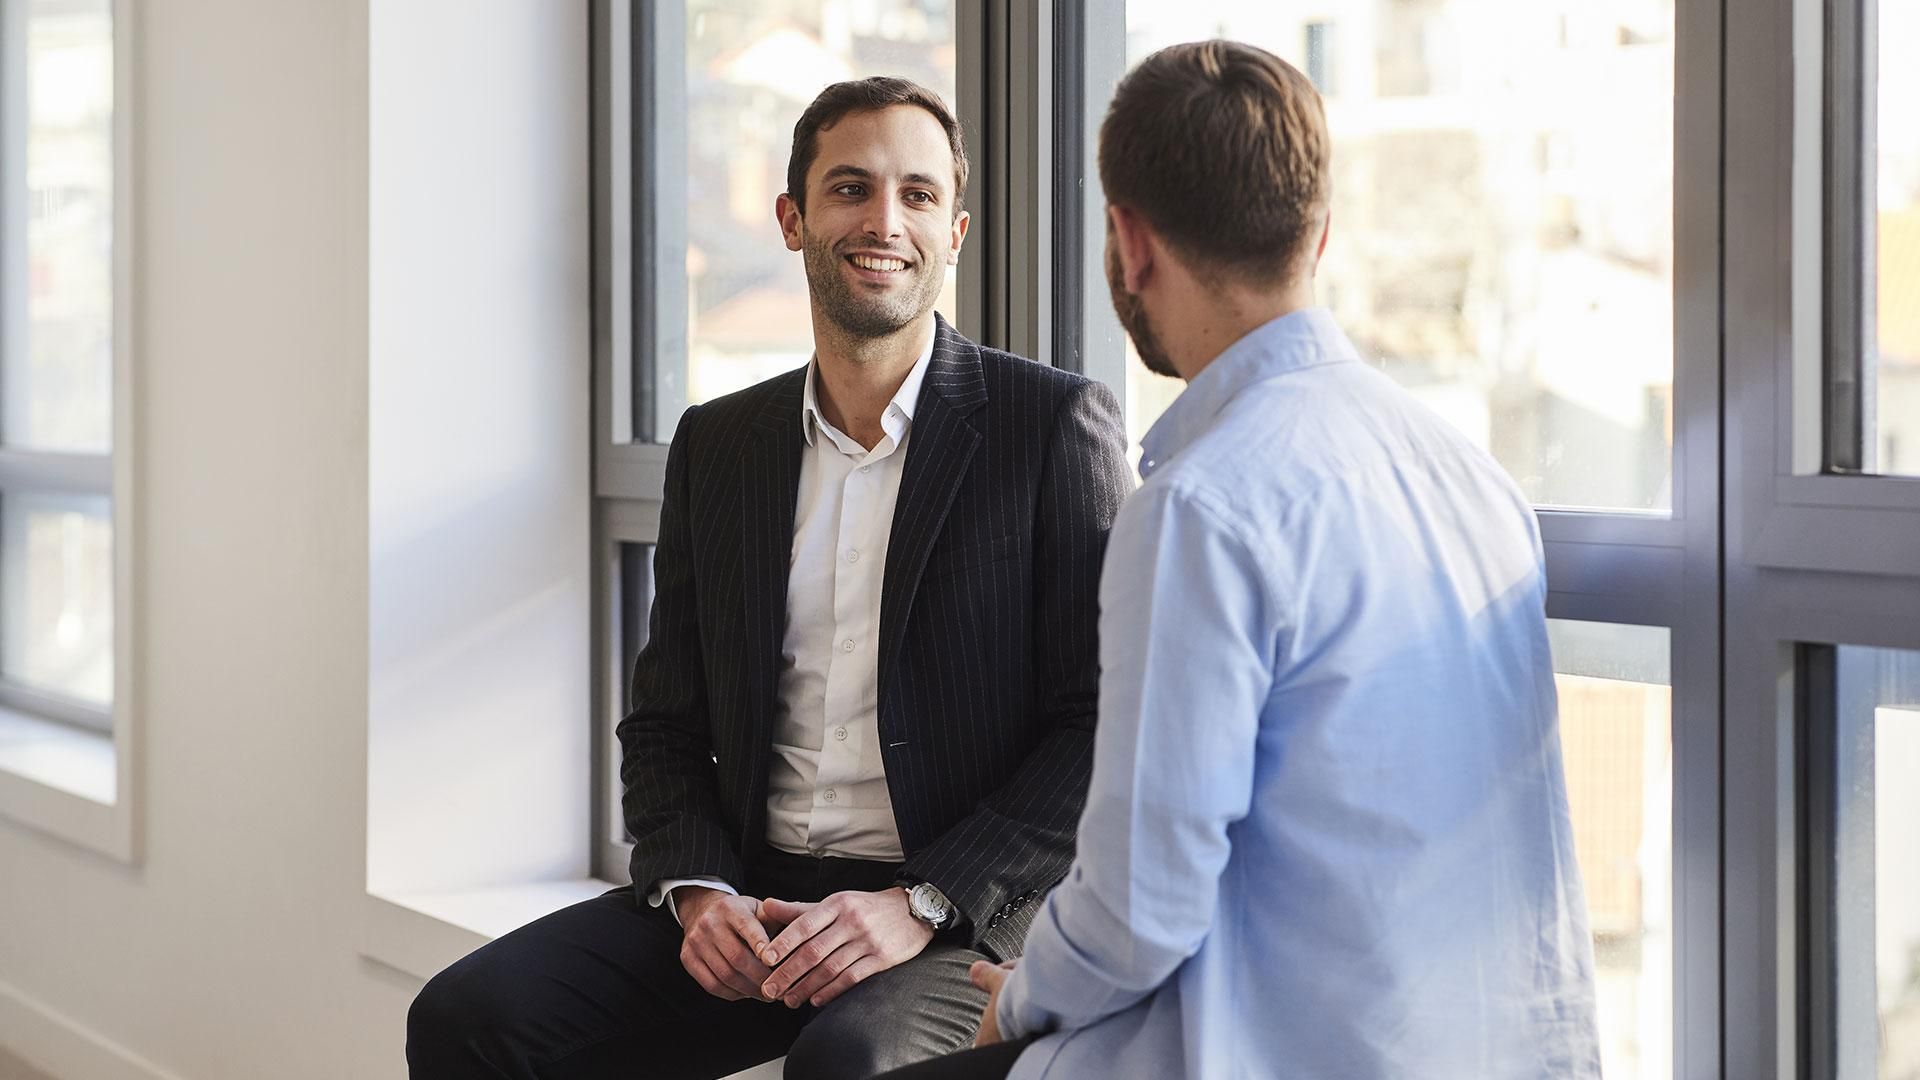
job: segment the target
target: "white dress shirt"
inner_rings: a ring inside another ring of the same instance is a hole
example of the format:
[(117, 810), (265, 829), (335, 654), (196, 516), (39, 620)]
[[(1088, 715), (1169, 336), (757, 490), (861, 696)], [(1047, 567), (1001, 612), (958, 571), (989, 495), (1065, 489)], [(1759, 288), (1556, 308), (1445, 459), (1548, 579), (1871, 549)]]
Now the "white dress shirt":
[(1021, 1055), (1011, 1077), (1525, 1080), (1599, 1077), (1592, 955), (1562, 771), (1540, 545), (1531, 507), (1496, 463), (1358, 357), (1327, 311), (1315, 309), (1284, 316), (1246, 335), (1199, 374), (1143, 441), (1143, 486), (1127, 500), (1111, 532), (1101, 585), (1099, 718), (1092, 776), (1071, 871), (1045, 902), (998, 1002), (997, 1021), (1006, 1037), (1048, 1032)]
[[(766, 838), (770, 846), (787, 853), (897, 862), (904, 858), (885, 773), (877, 725), (878, 651), (884, 570), (914, 409), (932, 356), (931, 338), (883, 413), (881, 439), (870, 451), (832, 425), (818, 408), (817, 359), (809, 366), (803, 396), (804, 449), (797, 494), (784, 635), (768, 782)], [(657, 907), (680, 884), (702, 884), (733, 893), (731, 886), (712, 878), (661, 880), (650, 892), (648, 901)]]

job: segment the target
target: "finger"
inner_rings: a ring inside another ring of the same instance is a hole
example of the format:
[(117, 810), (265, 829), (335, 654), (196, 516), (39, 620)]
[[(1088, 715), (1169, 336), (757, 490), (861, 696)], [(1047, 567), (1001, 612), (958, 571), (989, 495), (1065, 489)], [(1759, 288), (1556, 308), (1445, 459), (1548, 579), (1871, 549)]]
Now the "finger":
[(991, 993), (997, 990), (1009, 976), (1008, 970), (983, 960), (974, 962), (969, 969), (969, 978), (973, 985), (980, 989)]
[(738, 994), (715, 976), (707, 964), (691, 948), (683, 948), (681, 959), (684, 968), (706, 992), (713, 996), (729, 1001), (738, 1000)]
[(820, 992), (858, 962), (872, 954), (867, 944), (863, 941), (843, 944), (817, 964), (782, 996), (784, 1000), (796, 1004), (812, 1001)]
[(769, 999), (791, 998), (796, 1004), (805, 999), (803, 995), (798, 995), (793, 988), (829, 956), (846, 945), (853, 936), (850, 929), (836, 923), (806, 941), (775, 969), (763, 986)]
[(710, 945), (718, 952), (729, 969), (745, 980), (752, 996), (759, 997), (761, 987), (771, 974), (771, 969), (767, 968), (732, 932), (715, 936)]
[(715, 977), (736, 995), (745, 998), (760, 998), (760, 984), (733, 968), (713, 942), (704, 942), (697, 949), (697, 956)]
[(811, 903), (796, 903), (769, 897), (762, 900), (756, 913), (761, 921), (784, 925), (788, 924), (819, 905)]
[(824, 904), (812, 905), (811, 909), (793, 919), (782, 932), (760, 951), (761, 959), (771, 967), (779, 965), (803, 944), (834, 923), (838, 916), (838, 909)]
[(884, 968), (877, 956), (868, 954), (849, 966), (824, 987), (810, 998), (810, 1003), (816, 1007), (823, 1007), (856, 985)]
[(735, 907), (729, 907), (726, 918), (728, 924), (756, 957), (768, 943), (769, 939), (765, 929), (755, 915)]

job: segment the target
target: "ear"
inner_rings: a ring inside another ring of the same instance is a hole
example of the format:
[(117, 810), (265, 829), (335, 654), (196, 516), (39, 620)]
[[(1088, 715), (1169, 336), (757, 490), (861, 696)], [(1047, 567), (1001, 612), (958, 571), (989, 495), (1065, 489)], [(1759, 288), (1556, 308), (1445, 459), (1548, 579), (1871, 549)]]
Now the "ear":
[(1152, 276), (1155, 268), (1155, 244), (1149, 227), (1144, 218), (1129, 208), (1109, 205), (1110, 244), (1114, 247), (1121, 265), (1123, 288), (1130, 293), (1139, 293)]
[(953, 218), (950, 241), (950, 248), (946, 260), (949, 265), (956, 265), (970, 224), (970, 214), (963, 210)]
[(791, 251), (797, 252), (803, 250), (803, 218), (799, 206), (788, 194), (784, 192), (777, 196), (775, 204), (776, 219), (782, 231), (786, 246)]
[(1316, 268), (1323, 257), (1330, 237), (1331, 219), (1331, 209), (1324, 213), (1321, 233), (1316, 250), (1314, 264)]

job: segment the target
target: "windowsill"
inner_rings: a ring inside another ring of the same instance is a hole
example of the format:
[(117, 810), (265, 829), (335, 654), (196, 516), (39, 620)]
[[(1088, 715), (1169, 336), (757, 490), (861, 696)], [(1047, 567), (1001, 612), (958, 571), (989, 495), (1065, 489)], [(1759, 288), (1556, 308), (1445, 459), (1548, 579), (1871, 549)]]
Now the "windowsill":
[(0, 817), (125, 861), (133, 860), (131, 815), (120, 795), (122, 756), (113, 735), (79, 728), (0, 707)]
[(368, 893), (360, 952), (369, 958), (426, 980), (479, 946), (550, 913), (601, 894), (616, 886), (608, 882), (589, 878), (519, 884), (467, 890), (386, 895)]
[(0, 708), (0, 770), (108, 807), (114, 803), (117, 784), (115, 749), (110, 734), (86, 730)]

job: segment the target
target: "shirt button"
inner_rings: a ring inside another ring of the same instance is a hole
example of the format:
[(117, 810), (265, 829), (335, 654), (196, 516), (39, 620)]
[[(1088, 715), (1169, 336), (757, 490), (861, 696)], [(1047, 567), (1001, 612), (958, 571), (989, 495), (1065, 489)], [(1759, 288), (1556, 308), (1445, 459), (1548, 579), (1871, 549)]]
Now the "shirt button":
[(848, 735), (847, 730), (844, 726), (835, 728), (834, 737), (838, 740), (844, 741)]
[(850, 564), (857, 563), (860, 559), (860, 553), (856, 550), (849, 552), (847, 560)]
[(872, 469), (872, 465), (862, 465), (859, 470), (862, 474), (870, 473)]
[(826, 802), (834, 802), (836, 799), (836, 793), (834, 789), (829, 788), (824, 792), (823, 797)]
[(843, 653), (851, 653), (855, 647), (855, 642), (851, 639), (847, 639), (842, 642), (841, 648)]

